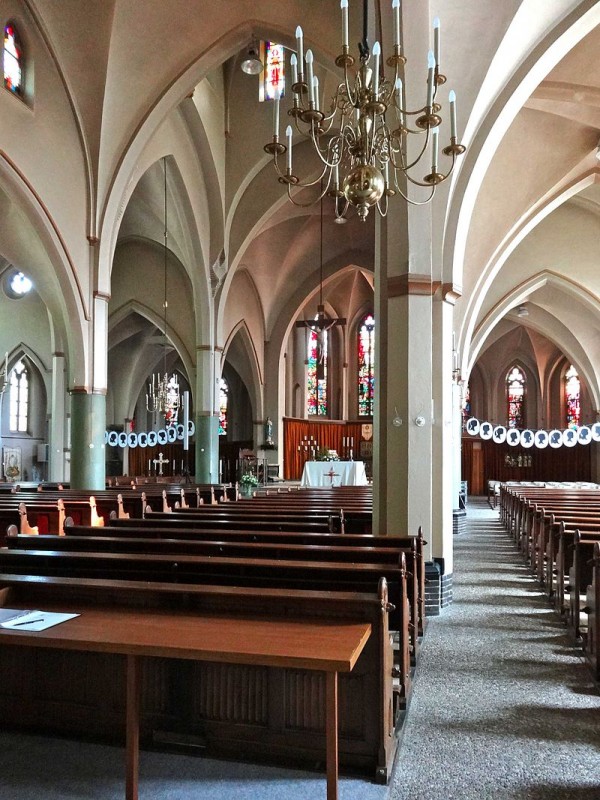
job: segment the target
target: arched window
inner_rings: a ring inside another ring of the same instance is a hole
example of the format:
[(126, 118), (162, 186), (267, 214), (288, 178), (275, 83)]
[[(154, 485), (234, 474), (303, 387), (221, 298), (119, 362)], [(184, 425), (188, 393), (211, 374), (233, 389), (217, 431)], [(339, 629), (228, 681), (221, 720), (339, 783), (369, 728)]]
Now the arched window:
[(229, 388), (226, 380), (221, 377), (219, 384), (219, 436), (227, 436), (228, 414), (228, 402)]
[(328, 334), (326, 330), (310, 330), (308, 335), (307, 352), (307, 411), (310, 416), (326, 416), (328, 411), (327, 404), (327, 369), (328, 347)]
[(580, 404), (580, 381), (574, 365), (571, 365), (565, 375), (565, 393), (566, 415), (566, 423), (568, 428), (577, 428), (580, 424), (581, 411)]
[(508, 428), (522, 428), (524, 425), (524, 400), (526, 379), (520, 369), (515, 365), (509, 371), (506, 381), (507, 393), (508, 423)]
[(10, 402), (9, 423), (11, 432), (27, 432), (28, 428), (29, 381), (29, 373), (24, 363), (21, 359), (13, 369), (10, 375)]
[(374, 386), (374, 365), (375, 343), (375, 321), (372, 314), (368, 314), (364, 318), (358, 332), (358, 416), (373, 416)]
[(4, 29), (3, 62), (4, 86), (17, 95), (22, 95), (23, 77), (23, 55), (19, 37), (17, 32), (13, 24), (9, 22)]
[(261, 45), (262, 55), (261, 60), (264, 66), (259, 84), (259, 99), (261, 102), (265, 100), (273, 100), (276, 98), (283, 97), (285, 93), (285, 51), (283, 46), (274, 42), (266, 41)]

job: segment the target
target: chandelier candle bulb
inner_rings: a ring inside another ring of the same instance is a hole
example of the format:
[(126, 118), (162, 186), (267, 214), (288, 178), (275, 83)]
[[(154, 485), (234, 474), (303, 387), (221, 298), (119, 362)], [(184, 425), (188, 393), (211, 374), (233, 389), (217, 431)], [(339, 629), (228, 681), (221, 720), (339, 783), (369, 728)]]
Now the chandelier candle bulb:
[(457, 136), (457, 124), (456, 101), (456, 95), (454, 90), (449, 91), (450, 118), (451, 134), (451, 139), (456, 140)]
[(438, 139), (439, 133), (437, 128), (432, 131), (432, 172), (434, 176), (437, 172), (438, 160)]
[(303, 75), (302, 71), (303, 69), (304, 58), (303, 43), (303, 32), (301, 27), (297, 25), (296, 32), (296, 40), (297, 58), (301, 76)]
[(292, 128), (289, 124), (286, 129), (287, 153), (287, 170), (291, 175), (292, 169), (292, 137), (293, 133)]
[[(292, 86), (296, 85), (298, 81), (297, 57), (295, 53), (292, 53), (290, 60), (290, 64), (292, 71)], [(298, 94), (295, 91), (294, 94)]]
[(400, 48), (400, 0), (393, 0), (392, 4), (393, 14), (394, 36), (394, 43), (395, 47)]
[(348, 28), (348, 0), (341, 0), (340, 5), (342, 13), (342, 46), (347, 49), (348, 46), (349, 39)]
[(274, 99), (273, 114), (273, 131), (274, 141), (278, 141), (279, 135), (279, 106), (280, 100), (278, 94)]
[(427, 101), (426, 106), (429, 111), (433, 105), (434, 85), (435, 59), (433, 52), (429, 50), (428, 57), (428, 68), (427, 91)]
[(317, 76), (313, 76), (313, 92), (314, 98), (315, 110), (320, 110), (319, 99), (319, 81)]
[(373, 82), (373, 98), (376, 102), (378, 100), (379, 88), (379, 69), (381, 50), (380, 44), (377, 40), (373, 46), (374, 67)]
[(439, 17), (435, 17), (433, 21), (434, 45), (434, 53), (435, 63), (439, 68), (440, 60), (440, 21)]
[(309, 94), (309, 103), (314, 104), (314, 95), (313, 72), (313, 52), (309, 49), (306, 54), (307, 79)]

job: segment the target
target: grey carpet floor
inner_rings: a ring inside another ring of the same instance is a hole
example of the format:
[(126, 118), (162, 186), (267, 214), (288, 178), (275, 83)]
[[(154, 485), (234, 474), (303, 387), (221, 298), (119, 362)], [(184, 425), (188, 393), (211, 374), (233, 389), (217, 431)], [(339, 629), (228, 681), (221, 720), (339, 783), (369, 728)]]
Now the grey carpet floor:
[[(470, 500), (467, 533), (455, 539), (454, 604), (429, 623), (421, 651), (413, 695), (394, 776), (389, 789), (359, 779), (341, 778), (340, 800), (576, 800), (600, 800), (600, 697), (591, 683), (589, 670), (575, 649), (560, 619), (553, 613), (497, 519), (484, 501)], [(0, 800), (122, 800), (124, 792), (123, 749), (63, 740), (2, 733), (0, 737)], [(144, 752), (141, 759), (140, 800), (230, 800), (317, 800), (326, 796), (323, 775), (255, 765), (237, 764), (193, 757)]]
[(430, 621), (421, 652), (411, 707), (389, 800), (600, 800), (600, 698), (590, 679), (591, 673), (574, 647), (562, 620), (552, 611), (513, 544), (483, 498), (469, 502), (467, 533), (455, 538), (454, 603), (441, 616)]

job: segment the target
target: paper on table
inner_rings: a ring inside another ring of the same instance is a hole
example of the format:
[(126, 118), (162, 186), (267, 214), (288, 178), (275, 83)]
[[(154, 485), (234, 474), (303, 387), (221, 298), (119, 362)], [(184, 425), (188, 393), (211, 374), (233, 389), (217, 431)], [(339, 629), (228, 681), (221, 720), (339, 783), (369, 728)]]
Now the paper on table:
[(0, 609), (0, 627), (5, 629), (36, 632), (44, 630), (78, 616), (80, 614), (52, 612), (37, 610)]

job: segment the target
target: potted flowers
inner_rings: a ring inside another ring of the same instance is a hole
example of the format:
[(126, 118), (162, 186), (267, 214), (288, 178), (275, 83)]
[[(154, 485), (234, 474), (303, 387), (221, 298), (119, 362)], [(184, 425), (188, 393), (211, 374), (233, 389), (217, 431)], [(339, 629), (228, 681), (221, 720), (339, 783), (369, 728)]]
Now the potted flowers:
[(242, 496), (251, 497), (253, 492), (255, 488), (258, 484), (258, 480), (256, 476), (251, 472), (243, 474), (240, 480), (240, 488)]

